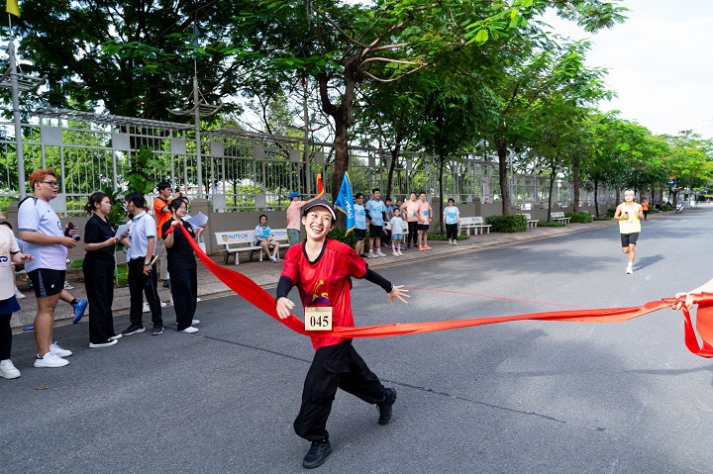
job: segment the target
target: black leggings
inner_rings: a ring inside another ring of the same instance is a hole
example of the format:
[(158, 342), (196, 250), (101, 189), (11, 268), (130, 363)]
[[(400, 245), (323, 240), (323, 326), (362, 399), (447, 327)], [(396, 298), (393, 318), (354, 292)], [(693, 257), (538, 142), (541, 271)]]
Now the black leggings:
[(12, 342), (12, 333), (10, 325), (10, 322), (12, 314), (0, 314), (0, 360), (5, 360), (10, 359), (11, 350)]
[(408, 227), (409, 233), (407, 239), (407, 246), (411, 248), (411, 242), (413, 242), (413, 246), (414, 248), (418, 246), (418, 222), (408, 222)]
[(457, 240), (458, 234), (458, 225), (456, 224), (446, 224), (447, 236), (448, 240), (454, 239), (452, 240)]

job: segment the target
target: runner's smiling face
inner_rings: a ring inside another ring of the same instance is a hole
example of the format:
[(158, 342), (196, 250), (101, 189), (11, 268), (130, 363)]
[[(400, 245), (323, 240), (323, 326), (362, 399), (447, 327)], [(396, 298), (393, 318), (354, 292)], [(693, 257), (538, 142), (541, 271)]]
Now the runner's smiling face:
[(305, 227), (308, 239), (322, 241), (333, 228), (332, 215), (330, 211), (320, 206), (316, 206), (308, 211), (306, 215), (302, 217), (302, 222)]

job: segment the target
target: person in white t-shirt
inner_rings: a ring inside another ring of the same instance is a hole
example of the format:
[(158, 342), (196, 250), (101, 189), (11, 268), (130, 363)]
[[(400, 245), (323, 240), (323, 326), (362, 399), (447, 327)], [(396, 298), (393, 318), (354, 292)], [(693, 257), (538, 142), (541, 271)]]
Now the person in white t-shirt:
[(77, 242), (72, 236), (65, 236), (63, 227), (59, 218), (49, 203), (58, 195), (59, 183), (53, 169), (35, 170), (29, 177), (34, 196), (23, 201), (19, 207), (18, 224), (21, 239), (25, 242), (24, 252), (33, 256), (33, 261), (25, 264), (26, 271), (32, 282), (37, 299), (38, 307), (34, 323), (35, 335), (38, 352), (34, 367), (62, 367), (69, 363), (63, 358), (73, 355), (71, 351), (61, 348), (53, 339), (54, 312), (64, 286), (67, 250), (76, 246)]
[(20, 372), (13, 364), (10, 358), (12, 343), (12, 332), (10, 324), (12, 313), (19, 311), (20, 307), (15, 295), (13, 263), (17, 264), (32, 263), (34, 258), (30, 255), (21, 253), (18, 243), (11, 229), (5, 225), (0, 225), (0, 378), (13, 379), (20, 377)]
[(443, 217), (446, 227), (448, 242), (453, 245), (457, 245), (458, 233), (458, 226), (460, 223), (460, 213), (458, 207), (455, 206), (455, 202), (452, 198), (448, 200), (448, 206), (443, 209)]
[(402, 219), (400, 215), (400, 209), (397, 207), (392, 210), (393, 216), (390, 220), (391, 230), (392, 235), (391, 236), (392, 251), (393, 255), (398, 256), (404, 255), (401, 252), (401, 240), (403, 236), (403, 231), (407, 224)]

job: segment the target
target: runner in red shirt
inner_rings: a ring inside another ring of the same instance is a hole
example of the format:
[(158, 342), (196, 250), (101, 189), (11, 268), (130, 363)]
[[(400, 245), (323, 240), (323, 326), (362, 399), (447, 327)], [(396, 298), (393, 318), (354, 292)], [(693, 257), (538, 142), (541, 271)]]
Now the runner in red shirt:
[[(284, 268), (278, 284), (276, 300), (278, 315), (283, 319), (288, 317), (296, 305), (286, 297), (293, 286), (297, 286), (302, 303), (305, 308), (319, 307), (331, 313), (333, 327), (354, 327), (350, 298), (351, 277), (368, 280), (382, 287), (387, 293), (391, 304), (395, 298), (405, 303), (408, 291), (401, 286), (396, 286), (368, 268), (366, 263), (349, 245), (327, 238), (327, 234), (332, 230), (336, 216), (332, 206), (321, 198), (304, 207), (302, 220), (307, 236), (306, 241), (289, 249), (284, 260)], [(390, 421), (393, 404), (396, 398), (396, 391), (392, 388), (385, 388), (352, 346), (352, 340), (329, 336), (321, 336), (315, 331), (311, 340), (316, 352), (304, 383), (301, 408), (294, 424), (295, 433), (313, 443), (302, 463), (307, 469), (321, 466), (332, 451), (326, 424), (338, 387), (371, 404), (376, 404), (380, 413), (379, 424), (384, 425)]]

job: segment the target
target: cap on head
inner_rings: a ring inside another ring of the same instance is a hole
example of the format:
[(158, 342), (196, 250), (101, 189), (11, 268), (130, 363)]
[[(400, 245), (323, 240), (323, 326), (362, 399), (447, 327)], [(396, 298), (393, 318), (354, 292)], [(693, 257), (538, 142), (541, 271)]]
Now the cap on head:
[(301, 194), (296, 192), (291, 192), (289, 195), (289, 199), (291, 200), (295, 198), (296, 197), (301, 197)]
[(320, 206), (325, 208), (331, 213), (333, 222), (336, 221), (336, 214), (333, 207), (330, 203), (325, 200), (319, 199), (313, 201), (304, 207), (303, 212), (303, 216), (307, 214), (309, 210), (315, 207)]

